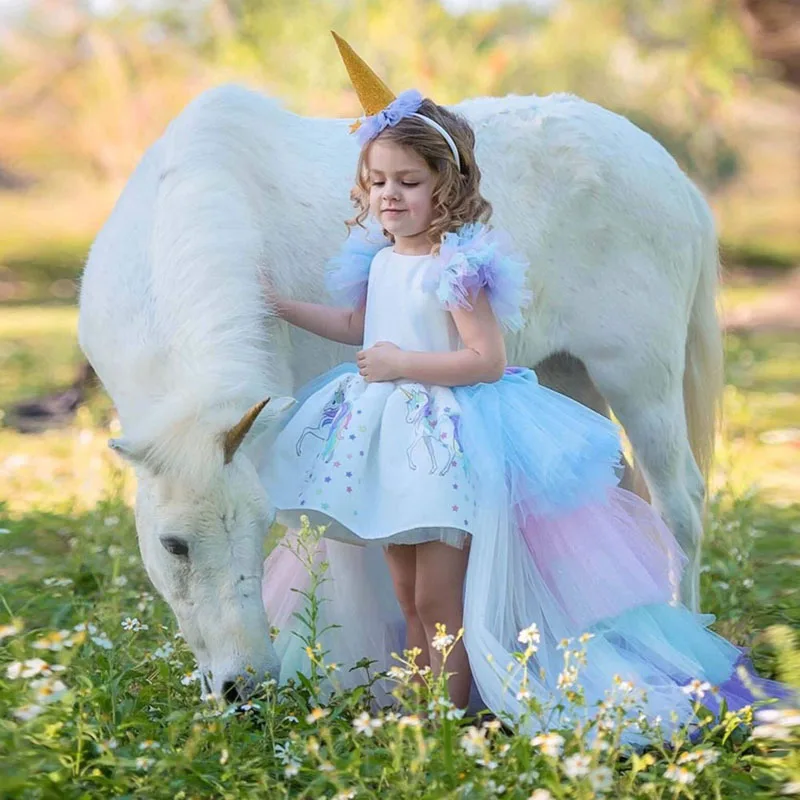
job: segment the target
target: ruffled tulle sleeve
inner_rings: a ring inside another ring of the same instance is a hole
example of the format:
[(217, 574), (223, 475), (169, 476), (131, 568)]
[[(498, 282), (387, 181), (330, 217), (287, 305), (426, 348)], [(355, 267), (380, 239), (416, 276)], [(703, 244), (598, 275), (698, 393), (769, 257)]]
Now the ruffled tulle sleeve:
[(423, 284), (426, 290), (434, 292), (443, 306), (449, 310), (456, 308), (470, 308), (479, 290), (484, 288), (494, 313), (501, 325), (509, 330), (519, 330), (524, 324), (522, 312), (531, 301), (532, 295), (526, 285), (527, 263), (521, 256), (513, 252), (509, 239), (505, 234), (480, 223), (469, 223), (456, 232), (446, 234), (441, 246), (439, 257), (432, 262)]
[(374, 226), (366, 229), (356, 226), (350, 232), (339, 253), (328, 261), (326, 266), (325, 281), (326, 287), (334, 302), (354, 308), (365, 302), (370, 267), (375, 254), (392, 243), (384, 237), (381, 229)]

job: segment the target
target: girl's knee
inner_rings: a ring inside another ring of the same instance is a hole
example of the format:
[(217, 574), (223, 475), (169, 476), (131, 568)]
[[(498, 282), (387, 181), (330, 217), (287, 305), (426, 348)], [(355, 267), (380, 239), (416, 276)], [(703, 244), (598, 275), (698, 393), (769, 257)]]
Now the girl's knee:
[(417, 585), (415, 596), (415, 604), (416, 614), (426, 628), (431, 628), (437, 623), (451, 623), (456, 617), (460, 618), (462, 611), (460, 598), (455, 596), (451, 597), (446, 595), (440, 587), (421, 587)]
[(395, 595), (404, 617), (407, 622), (417, 617), (418, 615), (416, 607), (415, 586), (413, 580), (405, 581), (394, 580)]

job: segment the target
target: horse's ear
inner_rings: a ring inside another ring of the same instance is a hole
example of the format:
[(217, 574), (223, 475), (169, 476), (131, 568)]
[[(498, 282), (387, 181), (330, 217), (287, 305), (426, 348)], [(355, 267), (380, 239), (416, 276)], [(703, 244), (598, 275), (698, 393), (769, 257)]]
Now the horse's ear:
[(134, 465), (143, 464), (145, 460), (145, 455), (141, 452), (127, 439), (123, 437), (121, 438), (113, 438), (108, 440), (108, 447), (115, 452), (126, 461)]

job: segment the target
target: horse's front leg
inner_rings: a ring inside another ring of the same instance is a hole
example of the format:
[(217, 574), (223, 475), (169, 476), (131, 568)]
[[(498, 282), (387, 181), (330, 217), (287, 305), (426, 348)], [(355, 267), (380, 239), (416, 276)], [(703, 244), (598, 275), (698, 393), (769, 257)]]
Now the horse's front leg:
[(420, 439), (415, 439), (412, 443), (407, 449), (407, 459), (410, 470), (416, 471), (417, 467), (413, 460), (413, 451), (418, 443)]
[(438, 468), (433, 441), (433, 437), (425, 434), (423, 437), (429, 457), (431, 461), (431, 466), (429, 474), (434, 474)]

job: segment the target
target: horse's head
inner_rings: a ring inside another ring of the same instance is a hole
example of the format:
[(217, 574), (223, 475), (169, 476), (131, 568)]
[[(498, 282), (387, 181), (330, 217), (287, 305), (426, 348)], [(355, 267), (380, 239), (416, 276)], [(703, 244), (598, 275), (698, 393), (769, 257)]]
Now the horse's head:
[(406, 422), (411, 423), (417, 422), (424, 414), (429, 405), (430, 399), (427, 393), (414, 387), (410, 391), (401, 387), (402, 392), (406, 398)]
[[(124, 439), (109, 442), (111, 447), (136, 466), (138, 482), (136, 524), (140, 549), (148, 576), (176, 614), (183, 637), (194, 653), (203, 677), (203, 688), (232, 701), (246, 697), (264, 677), (278, 677), (280, 664), (269, 637), (269, 628), (262, 601), (261, 587), (264, 540), (274, 519), (274, 511), (256, 473), (258, 441), (274, 414), (261, 413), (267, 401), (256, 405), (222, 435), (206, 437), (201, 434), (192, 439), (193, 458), (202, 460), (196, 471), (170, 469), (169, 446), (143, 446)], [(273, 408), (287, 403), (273, 400)]]

